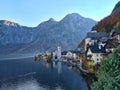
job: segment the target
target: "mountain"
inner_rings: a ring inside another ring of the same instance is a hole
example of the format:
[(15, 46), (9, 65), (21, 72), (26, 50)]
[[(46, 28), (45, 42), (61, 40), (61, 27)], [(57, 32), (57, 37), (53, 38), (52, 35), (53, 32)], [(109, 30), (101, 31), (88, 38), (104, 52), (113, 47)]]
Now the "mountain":
[(112, 12), (117, 11), (115, 10), (120, 9), (120, 0), (115, 6)]
[(14, 44), (18, 43), (16, 44), (21, 43), (28, 43), (32, 41), (33, 39), (33, 32), (32, 28), (27, 27), (19, 25), (19, 24), (5, 20), (1, 20), (0, 23), (0, 45), (13, 44)]
[(115, 6), (111, 14), (103, 19), (99, 22), (97, 22), (99, 23), (95, 25), (94, 28), (95, 29), (100, 32), (105, 32), (109, 33), (112, 29), (116, 29), (114, 30), (120, 29), (120, 0)]
[(6, 54), (23, 53), (35, 53), (49, 51), (55, 50), (58, 45), (62, 46), (62, 50), (68, 50), (77, 48), (78, 43), (85, 37), (87, 32), (90, 31), (94, 24), (95, 26), (96, 22), (96, 21), (93, 20), (88, 18), (85, 18), (76, 13), (66, 15), (61, 21), (56, 21), (52, 18), (51, 18), (47, 21), (41, 23), (36, 27), (29, 27), (23, 26), (13, 22), (5, 20), (1, 20), (0, 23), (0, 55)]

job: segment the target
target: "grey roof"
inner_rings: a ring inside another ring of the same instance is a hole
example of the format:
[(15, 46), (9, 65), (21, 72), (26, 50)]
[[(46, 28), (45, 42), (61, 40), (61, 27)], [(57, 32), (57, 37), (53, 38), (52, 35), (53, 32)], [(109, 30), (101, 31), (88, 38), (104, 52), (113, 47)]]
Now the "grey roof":
[(110, 39), (108, 39), (105, 46), (110, 45), (109, 49), (110, 47), (113, 48), (114, 48), (118, 46), (120, 44), (114, 40)]
[[(84, 53), (80, 51), (74, 50), (69, 50), (70, 52), (75, 53), (81, 55), (85, 54)], [(62, 55), (66, 55), (68, 51), (64, 51), (63, 50)]]
[(105, 47), (101, 46), (101, 48), (100, 49), (98, 45), (93, 45), (88, 47), (90, 48), (90, 49), (92, 53), (106, 53)]
[(120, 30), (113, 30), (115, 29), (111, 30), (110, 34), (112, 37), (114, 33), (119, 34), (120, 34)]
[(103, 42), (106, 42), (108, 39), (108, 37), (103, 37), (99, 39), (101, 40), (99, 41)]
[(96, 40), (102, 38), (103, 37), (107, 37), (107, 34), (104, 32), (91, 32), (87, 33), (87, 38), (91, 38)]
[(120, 30), (115, 30), (114, 33), (120, 34)]

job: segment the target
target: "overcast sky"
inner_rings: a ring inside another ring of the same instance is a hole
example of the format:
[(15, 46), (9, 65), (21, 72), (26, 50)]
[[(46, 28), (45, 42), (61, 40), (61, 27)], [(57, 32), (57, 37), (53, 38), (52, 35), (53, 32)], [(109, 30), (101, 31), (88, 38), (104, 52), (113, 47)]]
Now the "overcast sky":
[(92, 18), (93, 19), (98, 21), (109, 15), (113, 9), (115, 5), (119, 0), (1, 0), (0, 3), (0, 20), (9, 20), (18, 23), (22, 25), (28, 26), (32, 26), (32, 27), (36, 26), (40, 23), (49, 19), (49, 18), (53, 18), (57, 21), (61, 20), (64, 17), (68, 14), (73, 13), (77, 13), (84, 17)]

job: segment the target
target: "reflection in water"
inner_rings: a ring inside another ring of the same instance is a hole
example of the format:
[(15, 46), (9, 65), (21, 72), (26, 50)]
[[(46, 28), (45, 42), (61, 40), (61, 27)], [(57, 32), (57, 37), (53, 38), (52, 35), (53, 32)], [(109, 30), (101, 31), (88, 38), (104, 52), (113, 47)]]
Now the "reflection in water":
[[(26, 90), (24, 89), (33, 90), (41, 90), (39, 86), (39, 83), (33, 79), (25, 80), (27, 79), (24, 79), (20, 80), (15, 81), (17, 82), (13, 82), (11, 83), (10, 81), (6, 82), (3, 83), (1, 87), (2, 90), (14, 90), (12, 89), (17, 90)], [(42, 88), (42, 87), (41, 86), (41, 88)]]
[[(1, 87), (1, 90), (53, 90), (48, 86), (40, 85), (40, 83), (39, 83), (33, 78), (25, 79), (27, 78), (21, 78), (23, 79), (19, 79), (12, 83), (8, 81), (8, 82), (3, 83)], [(62, 87), (58, 86), (57, 88), (56, 86), (54, 90), (63, 90)]]
[(60, 62), (54, 63), (54, 68), (52, 62), (51, 64), (42, 62), (35, 62), (33, 57), (28, 59), (22, 59), (12, 60), (0, 61), (0, 90), (88, 90), (88, 89), (87, 85), (85, 81), (83, 81), (83, 77), (78, 74), (78, 73), (73, 70), (66, 68), (68, 67)]
[(56, 66), (56, 62), (53, 61), (52, 64), (54, 69)]
[(58, 62), (57, 65), (58, 70), (58, 74), (60, 74), (62, 70), (61, 69), (62, 65), (61, 62)]
[(62, 71), (62, 62), (61, 61), (55, 62), (57, 61), (53, 61), (50, 63), (48, 64), (51, 64), (51, 68), (57, 68), (58, 73), (59, 75)]

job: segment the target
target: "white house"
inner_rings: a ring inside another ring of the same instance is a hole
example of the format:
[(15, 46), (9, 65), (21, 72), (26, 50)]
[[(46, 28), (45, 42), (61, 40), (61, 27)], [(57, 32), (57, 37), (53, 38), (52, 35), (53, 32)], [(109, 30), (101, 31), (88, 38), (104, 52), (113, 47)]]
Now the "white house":
[(86, 54), (87, 56), (88, 61), (89, 60), (93, 60), (94, 62), (94, 64), (100, 63), (103, 58), (103, 54), (107, 52), (106, 51), (105, 48), (101, 45), (96, 45), (98, 44), (90, 46), (89, 46)]

